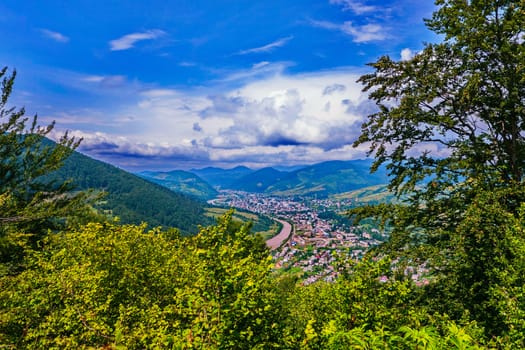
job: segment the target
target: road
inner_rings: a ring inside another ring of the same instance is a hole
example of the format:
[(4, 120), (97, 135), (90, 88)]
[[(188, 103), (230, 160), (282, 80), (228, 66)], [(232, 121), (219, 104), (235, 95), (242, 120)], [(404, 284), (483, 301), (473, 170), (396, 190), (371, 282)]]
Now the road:
[(280, 247), (283, 241), (287, 239), (290, 235), (292, 230), (292, 228), (291, 224), (285, 221), (277, 219), (274, 219), (279, 222), (283, 225), (282, 229), (279, 234), (266, 241), (266, 243), (272, 251)]

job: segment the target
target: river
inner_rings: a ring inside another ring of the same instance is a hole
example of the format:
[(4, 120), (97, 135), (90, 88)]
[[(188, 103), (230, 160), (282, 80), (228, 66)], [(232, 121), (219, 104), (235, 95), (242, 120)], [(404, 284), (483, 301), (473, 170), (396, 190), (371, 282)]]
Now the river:
[(277, 219), (274, 219), (277, 221), (283, 225), (283, 226), (279, 234), (266, 241), (266, 243), (271, 250), (274, 250), (280, 247), (283, 241), (284, 241), (290, 236), (292, 229), (292, 228), (291, 224), (285, 221)]

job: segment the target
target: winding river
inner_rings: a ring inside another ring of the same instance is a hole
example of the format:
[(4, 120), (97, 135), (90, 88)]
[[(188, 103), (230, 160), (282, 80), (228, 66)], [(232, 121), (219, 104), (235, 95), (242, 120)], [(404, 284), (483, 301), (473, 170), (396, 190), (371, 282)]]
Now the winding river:
[(284, 241), (290, 236), (292, 229), (292, 228), (291, 224), (285, 221), (277, 219), (274, 219), (277, 221), (283, 225), (283, 226), (279, 234), (266, 241), (266, 243), (271, 250), (274, 250), (280, 247), (283, 241)]

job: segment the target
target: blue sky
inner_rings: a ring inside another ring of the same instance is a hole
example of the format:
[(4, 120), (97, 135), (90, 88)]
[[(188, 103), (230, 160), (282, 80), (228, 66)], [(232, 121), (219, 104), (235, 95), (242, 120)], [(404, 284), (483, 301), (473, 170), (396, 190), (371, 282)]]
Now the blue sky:
[(431, 1), (409, 0), (392, 1), (352, 0), (284, 0), (272, 1), (216, 0), (212, 1), (64, 0), (31, 1), (5, 0), (0, 3), (0, 64), (17, 70), (17, 79), (12, 104), (38, 114), (42, 125), (55, 119), (57, 135), (66, 131), (84, 138), (80, 151), (131, 171), (150, 169), (185, 169), (207, 166), (231, 167), (241, 164), (256, 168), (271, 165), (309, 164), (326, 160), (363, 158), (366, 150), (351, 147), (367, 114), (375, 109), (356, 82), (359, 76), (371, 70), (365, 65), (386, 54), (397, 60), (409, 57), (423, 47), (423, 43), (438, 40), (424, 25), (423, 19), (431, 16), (434, 6)]

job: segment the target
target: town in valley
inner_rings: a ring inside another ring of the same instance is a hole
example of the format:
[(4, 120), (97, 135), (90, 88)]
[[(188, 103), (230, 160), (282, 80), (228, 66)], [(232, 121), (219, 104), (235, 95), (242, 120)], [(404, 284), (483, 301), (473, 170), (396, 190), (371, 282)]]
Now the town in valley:
[(386, 240), (389, 236), (370, 220), (355, 226), (344, 213), (357, 204), (354, 199), (344, 199), (301, 197), (284, 197), (239, 191), (226, 190), (221, 192), (217, 198), (210, 202), (215, 205), (234, 208), (248, 211), (267, 216), (282, 223), (283, 227), (280, 236), (273, 239), (272, 243), (268, 240), (277, 268), (296, 273), (302, 276), (306, 285), (321, 279), (328, 281), (334, 280), (338, 273), (337, 262), (337, 256), (349, 256), (355, 260), (359, 260), (366, 251)]

